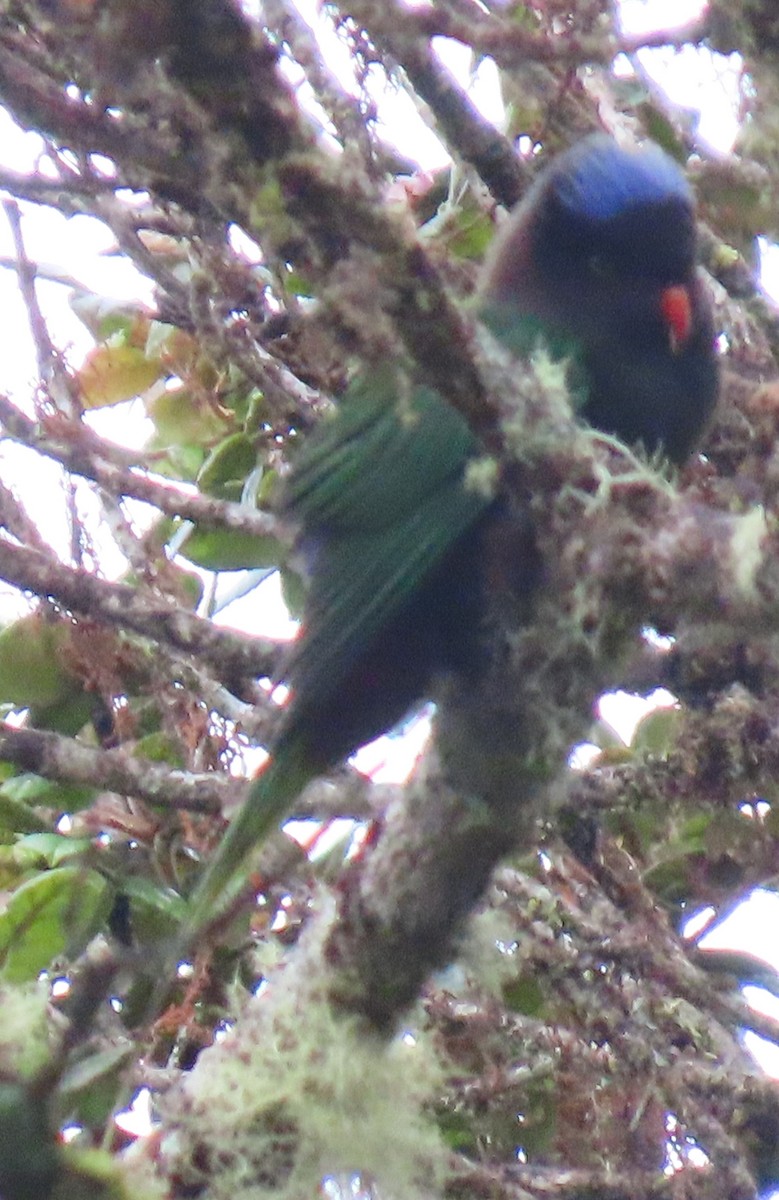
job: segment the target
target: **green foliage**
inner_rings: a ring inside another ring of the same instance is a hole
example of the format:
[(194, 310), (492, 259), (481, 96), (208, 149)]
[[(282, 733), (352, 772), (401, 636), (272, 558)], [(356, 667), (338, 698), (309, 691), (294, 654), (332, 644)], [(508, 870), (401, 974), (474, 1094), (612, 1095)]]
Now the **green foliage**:
[(58, 1104), (70, 1114), (72, 1119), (82, 1123), (90, 1128), (99, 1129), (109, 1119), (122, 1093), (124, 1069), (134, 1058), (134, 1049), (131, 1040), (83, 1053), (72, 1063), (61, 1080), (58, 1089)]
[(30, 614), (14, 622), (0, 632), (0, 702), (12, 703), (19, 707), (34, 705), (45, 707), (55, 705), (79, 689), (72, 672), (67, 669), (64, 656), (69, 642), (70, 630), (66, 622), (60, 621), (51, 622), (37, 614)]
[(79, 953), (104, 924), (110, 908), (111, 890), (103, 877), (95, 871), (74, 867), (60, 867), (36, 874), (15, 889), (0, 917), (0, 976), (9, 983), (25, 982), (33, 979), (59, 955), (70, 957)]
[(422, 227), (423, 234), (440, 240), (454, 258), (481, 261), (494, 235), (493, 222), (471, 189), (465, 189), (458, 202), (448, 202), (441, 206), (437, 215)]
[(125, 1164), (118, 1158), (105, 1150), (92, 1149), (70, 1146), (62, 1150), (62, 1162), (54, 1200), (166, 1200), (166, 1194), (160, 1185), (147, 1178), (141, 1179), (141, 1173), (136, 1165)]
[(45, 805), (57, 812), (75, 812), (87, 806), (94, 797), (94, 789), (46, 779), (31, 773), (23, 773), (5, 780), (0, 786), (0, 796), (11, 803), (24, 806)]
[(92, 844), (90, 839), (68, 837), (52, 832), (32, 832), (18, 839), (12, 847), (0, 848), (0, 860), (11, 862), (23, 872), (33, 869), (49, 869), (61, 866), (70, 860), (79, 858), (89, 851)]
[(203, 446), (225, 434), (225, 420), (186, 387), (172, 387), (148, 399), (146, 405), (147, 412), (156, 427), (157, 437), (151, 447), (189, 447), (199, 450), (204, 459)]
[(185, 763), (181, 747), (169, 734), (162, 730), (156, 729), (137, 740), (133, 751), (136, 756), (153, 762), (166, 763), (176, 767), (184, 767)]
[(126, 877), (122, 883), (122, 890), (130, 904), (133, 935), (140, 945), (147, 946), (168, 941), (173, 937), (186, 915), (186, 904), (179, 892), (139, 875)]
[(503, 993), (503, 1000), (507, 1007), (512, 1011), (531, 1016), (541, 1016), (545, 1007), (545, 997), (539, 981), (533, 976), (524, 975), (520, 974), (504, 986)]
[(676, 743), (682, 717), (678, 707), (664, 706), (652, 710), (643, 717), (636, 727), (630, 747), (634, 753), (652, 754), (657, 757), (666, 757)]
[(237, 530), (215, 530), (194, 528), (179, 547), (179, 553), (189, 561), (203, 568), (214, 571), (227, 571), (275, 567), (283, 560), (285, 552), (278, 539), (271, 536), (262, 537)]
[(48, 821), (31, 807), (25, 803), (5, 794), (4, 787), (0, 792), (0, 837), (4, 841), (8, 840), (14, 833), (38, 832), (47, 831), (50, 827)]
[(166, 372), (162, 359), (150, 352), (148, 335), (151, 322), (143, 309), (90, 294), (77, 294), (71, 298), (71, 306), (98, 342), (88, 353), (75, 377), (82, 405), (87, 410), (109, 407), (141, 395)]
[(227, 494), (236, 483), (242, 485), (246, 477), (255, 466), (257, 461), (257, 453), (252, 439), (242, 432), (230, 435), (214, 447), (201, 467), (197, 480), (200, 490), (209, 494), (226, 498), (233, 498)]
[(148, 389), (160, 376), (160, 363), (148, 360), (143, 350), (126, 343), (121, 332), (90, 352), (81, 369), (78, 378), (81, 402), (86, 410), (109, 407), (138, 396)]

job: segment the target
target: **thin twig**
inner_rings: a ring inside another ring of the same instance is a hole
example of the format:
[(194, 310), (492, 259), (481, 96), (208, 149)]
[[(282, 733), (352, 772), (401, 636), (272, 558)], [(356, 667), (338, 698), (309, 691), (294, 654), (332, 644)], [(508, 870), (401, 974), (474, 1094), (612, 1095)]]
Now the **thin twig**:
[(170, 516), (179, 516), (211, 528), (225, 528), (262, 538), (273, 537), (290, 539), (282, 523), (270, 514), (196, 493), (187, 494), (166, 483), (116, 465), (108, 458), (116, 456), (115, 451), (126, 458), (137, 457), (112, 446), (89, 431), (69, 425), (59, 437), (56, 428), (49, 430), (32, 421), (17, 409), (6, 397), (0, 395), (0, 423), (6, 435), (29, 446), (54, 459), (71, 471), (99, 484), (113, 495), (130, 497), (147, 502)]
[(80, 410), (77, 395), (71, 378), (51, 339), (35, 290), (36, 268), (27, 256), (22, 233), (20, 208), (16, 200), (3, 200), (3, 207), (11, 230), (17, 261), (16, 271), (21, 294), (26, 308), (36, 354), (39, 376), (47, 387), (57, 407), (75, 416)]

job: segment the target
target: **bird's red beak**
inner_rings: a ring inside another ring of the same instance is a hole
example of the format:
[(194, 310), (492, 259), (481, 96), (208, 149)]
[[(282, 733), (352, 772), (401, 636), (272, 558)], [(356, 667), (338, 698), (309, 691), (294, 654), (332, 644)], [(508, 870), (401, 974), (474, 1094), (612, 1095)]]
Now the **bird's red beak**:
[(675, 285), (667, 288), (662, 292), (660, 300), (660, 309), (667, 326), (671, 351), (675, 354), (683, 348), (692, 332), (693, 318), (692, 302), (689, 290), (683, 285)]

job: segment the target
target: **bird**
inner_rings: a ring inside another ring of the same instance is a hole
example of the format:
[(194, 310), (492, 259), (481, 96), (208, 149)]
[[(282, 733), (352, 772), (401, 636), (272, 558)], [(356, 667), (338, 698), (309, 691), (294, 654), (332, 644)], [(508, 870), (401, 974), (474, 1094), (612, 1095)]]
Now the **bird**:
[(591, 426), (679, 465), (687, 460), (711, 417), (718, 395), (718, 371), (712, 309), (704, 281), (696, 266), (697, 244), (694, 197), (686, 176), (674, 160), (656, 145), (628, 149), (605, 134), (592, 134), (557, 157), (539, 177), (495, 240), (484, 269), (480, 290), (483, 319), (506, 344), (525, 353), (539, 332), (557, 355), (568, 355), (573, 366), (574, 394), (585, 395), (578, 414)]
[[(421, 383), (402, 389), (393, 370), (379, 368), (354, 380), (334, 416), (308, 436), (283, 488), (278, 510), (301, 528), (300, 550), (309, 578), (302, 623), (283, 676), (291, 693), (265, 764), (189, 898), (186, 928), (193, 937), (223, 904), (225, 890), (234, 887), (252, 846), (278, 824), (307, 782), (338, 765), (359, 747), (387, 730), (426, 697), (438, 672), (476, 670), (489, 527), (500, 501), (473, 483), (472, 465), (485, 458), (485, 448), (445, 397)], [(690, 455), (716, 403), (718, 375), (711, 305), (697, 269), (694, 197), (681, 168), (659, 147), (624, 148), (605, 134), (583, 139), (547, 165), (497, 237), (483, 271), (477, 304), (487, 326), (510, 348), (526, 352), (540, 336), (585, 379), (580, 417), (602, 431), (680, 464)]]

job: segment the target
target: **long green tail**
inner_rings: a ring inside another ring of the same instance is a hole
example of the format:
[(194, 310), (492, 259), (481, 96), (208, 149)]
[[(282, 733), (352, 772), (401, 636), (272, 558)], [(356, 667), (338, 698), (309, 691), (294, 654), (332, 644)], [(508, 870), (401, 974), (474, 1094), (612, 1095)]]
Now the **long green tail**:
[(245, 880), (245, 861), (252, 848), (260, 843), (279, 823), (303, 788), (316, 775), (316, 768), (301, 740), (292, 739), (284, 742), (251, 785), (243, 805), (233, 819), (222, 841), (190, 898), (183, 932), (187, 945), (191, 945), (201, 930), (215, 918)]

